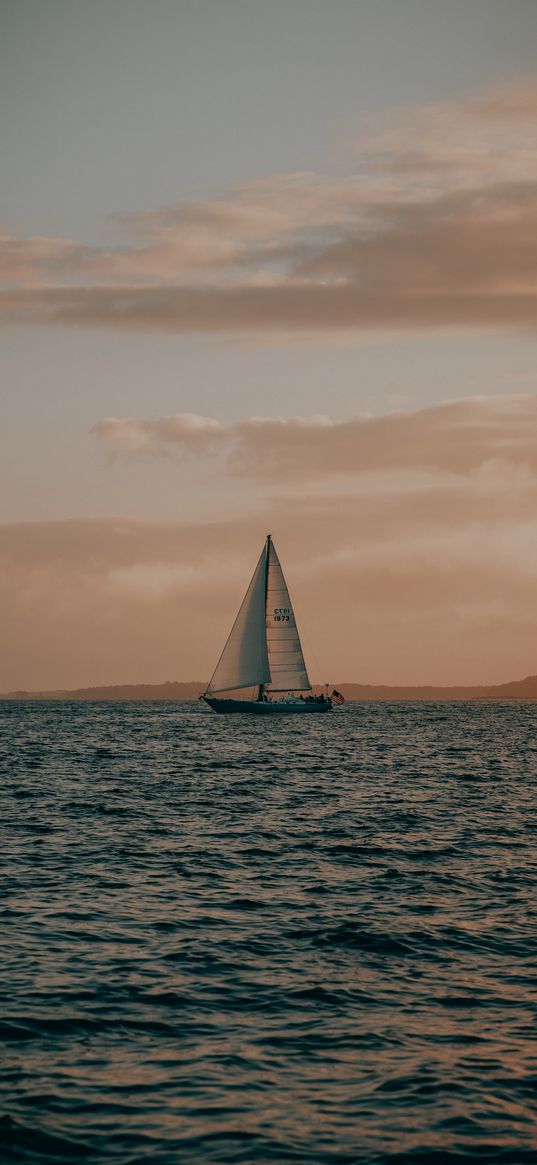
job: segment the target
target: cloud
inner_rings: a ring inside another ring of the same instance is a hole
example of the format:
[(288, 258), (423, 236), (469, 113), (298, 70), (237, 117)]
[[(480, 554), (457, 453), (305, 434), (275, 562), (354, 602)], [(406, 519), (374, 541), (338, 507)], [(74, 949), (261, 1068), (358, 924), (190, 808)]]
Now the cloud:
[(535, 475), (518, 475), (506, 467), (503, 473), (469, 475), (454, 483), (421, 480), (402, 486), (389, 477), (356, 480), (354, 490), (342, 495), (303, 490), (270, 499), (254, 516), (213, 524), (105, 520), (29, 523), (0, 527), (0, 602), (4, 624), (0, 690), (176, 679), (204, 679), (211, 671), (241, 601), (267, 529), (273, 531), (289, 581), (313, 674), (318, 680), (380, 682), (496, 682), (535, 672), (537, 556), (537, 487)]
[(355, 141), (349, 145), (357, 157), (367, 162), (369, 168), (401, 179), (406, 173), (408, 190), (419, 185), (422, 192), (440, 192), (448, 182), (451, 190), (464, 189), (472, 185), (495, 184), (515, 178), (519, 180), (534, 179), (536, 170), (535, 147), (536, 142), (535, 113), (537, 106), (537, 85), (535, 77), (526, 77), (457, 99), (415, 107), (398, 107), (378, 113), (369, 113), (360, 117)]
[(461, 475), (487, 471), (501, 475), (502, 467), (537, 473), (537, 395), (514, 395), (459, 400), (419, 410), (338, 421), (321, 416), (287, 418), (254, 417), (225, 424), (212, 419), (184, 413), (155, 420), (103, 418), (90, 432), (111, 454), (158, 453), (172, 449), (199, 459), (221, 458), (231, 474), (253, 478), (273, 485), (376, 473), (418, 473)]
[(520, 396), (462, 400), (412, 412), (336, 421), (326, 417), (260, 418), (224, 423), (189, 415), (154, 420), (99, 421), (94, 436), (117, 454), (174, 452), (245, 480), (255, 504), (246, 515), (212, 523), (189, 520), (156, 524), (120, 519), (30, 523), (0, 527), (0, 607), (3, 621), (0, 690), (194, 678), (202, 680), (210, 673), (240, 603), (267, 530), (273, 532), (286, 569), (313, 674), (320, 680), (409, 683), (496, 682), (535, 672), (537, 557), (537, 397)]
[(277, 333), (383, 329), (534, 330), (537, 317), (537, 143), (533, 112), (537, 105), (537, 84), (529, 80), (458, 100), (407, 111), (394, 110), (363, 118), (351, 150), (354, 165), (350, 173), (294, 173), (251, 180), (213, 197), (117, 216), (115, 222), (123, 237), (121, 244), (95, 248), (70, 239), (5, 236), (0, 240), (0, 268), (4, 282), (0, 298), (0, 320), (6, 323), (178, 332)]
[(533, 79), (527, 78), (503, 84), (495, 89), (476, 95), (465, 102), (467, 110), (474, 111), (479, 118), (489, 118), (495, 122), (502, 120), (519, 124), (527, 122), (533, 141), (535, 133), (535, 120), (537, 116), (537, 88)]
[(147, 452), (160, 446), (173, 445), (185, 452), (202, 454), (218, 448), (226, 436), (226, 430), (218, 421), (193, 414), (178, 414), (154, 421), (132, 418), (122, 419), (110, 418), (99, 421), (91, 428), (91, 435), (101, 440), (111, 454)]
[(234, 334), (273, 332), (315, 333), (340, 331), (479, 330), (535, 331), (537, 300), (534, 291), (436, 288), (428, 287), (426, 282), (419, 288), (407, 287), (369, 291), (353, 282), (323, 286), (307, 281), (264, 288), (255, 286), (234, 288), (106, 288), (24, 291), (0, 294), (0, 316), (4, 324), (101, 328), (125, 331), (144, 330), (148, 332)]

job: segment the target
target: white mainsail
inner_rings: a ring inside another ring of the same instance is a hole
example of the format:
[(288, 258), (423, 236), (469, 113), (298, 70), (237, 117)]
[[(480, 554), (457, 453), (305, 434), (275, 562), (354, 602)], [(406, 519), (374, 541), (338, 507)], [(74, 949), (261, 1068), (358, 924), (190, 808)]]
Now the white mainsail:
[(311, 690), (289, 593), (278, 557), (270, 536), (268, 536), (243, 602), (208, 687), (207, 694), (236, 690), (248, 687), (269, 685), (273, 691)]
[(265, 545), (238, 614), (213, 675), (207, 689), (208, 694), (270, 683), (271, 676), (268, 658), (265, 625), (265, 610), (267, 566), (267, 549)]
[(311, 686), (306, 668), (290, 596), (276, 551), (270, 537), (267, 541), (268, 547), (268, 566), (266, 596), (266, 637), (271, 680), (270, 684), (273, 691), (309, 690)]

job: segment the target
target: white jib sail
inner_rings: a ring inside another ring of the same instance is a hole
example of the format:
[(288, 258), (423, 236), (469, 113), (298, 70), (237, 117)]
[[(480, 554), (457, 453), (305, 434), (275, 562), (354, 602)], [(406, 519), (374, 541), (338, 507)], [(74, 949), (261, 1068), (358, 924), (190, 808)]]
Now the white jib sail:
[(266, 609), (266, 634), (271, 680), (271, 688), (275, 691), (306, 690), (311, 688), (304, 660), (299, 636), (290, 597), (277, 554), (270, 540), (269, 551)]
[(208, 694), (243, 688), (270, 682), (271, 675), (268, 660), (265, 621), (266, 548), (264, 547), (253, 576), (223, 651), (207, 689)]

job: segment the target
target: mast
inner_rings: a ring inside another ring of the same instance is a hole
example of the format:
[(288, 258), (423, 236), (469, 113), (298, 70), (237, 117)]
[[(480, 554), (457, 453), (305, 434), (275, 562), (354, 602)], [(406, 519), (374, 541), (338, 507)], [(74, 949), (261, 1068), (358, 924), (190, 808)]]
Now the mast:
[[(265, 594), (264, 598), (265, 620), (266, 620), (267, 595), (268, 591), (269, 556), (271, 540), (271, 536), (269, 533), (266, 538), (265, 549), (265, 566), (264, 589)], [(266, 685), (262, 682), (258, 688), (257, 701), (262, 701)], [(266, 636), (266, 628), (265, 630), (265, 638)]]

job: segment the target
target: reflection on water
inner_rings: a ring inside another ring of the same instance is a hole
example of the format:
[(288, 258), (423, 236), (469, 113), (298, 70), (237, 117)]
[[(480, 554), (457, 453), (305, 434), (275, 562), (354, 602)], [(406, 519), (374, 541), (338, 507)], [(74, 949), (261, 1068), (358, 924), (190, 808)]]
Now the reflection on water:
[(534, 1105), (537, 1071), (535, 966), (537, 955), (535, 872), (537, 708), (529, 704), (349, 705), (326, 717), (273, 720), (216, 717), (197, 704), (0, 704), (5, 887), (2, 905), (2, 1109), (1, 1162), (107, 1161), (114, 1165), (190, 1162), (398, 1162), (534, 1162), (537, 1138)]

